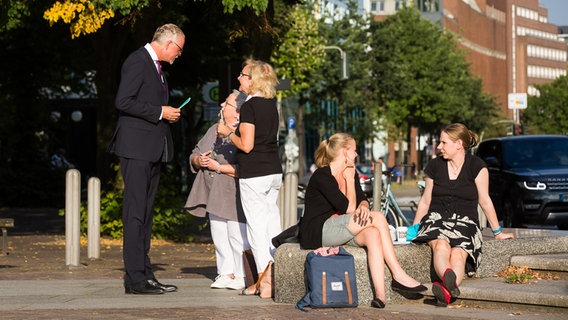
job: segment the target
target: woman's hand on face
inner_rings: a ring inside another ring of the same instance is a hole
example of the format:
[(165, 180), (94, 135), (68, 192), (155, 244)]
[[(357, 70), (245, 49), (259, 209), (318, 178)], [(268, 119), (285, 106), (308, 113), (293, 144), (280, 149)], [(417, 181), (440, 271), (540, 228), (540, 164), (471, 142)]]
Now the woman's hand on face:
[(353, 180), (354, 178), (355, 172), (355, 168), (353, 164), (349, 165), (348, 163), (347, 165), (343, 172), (343, 175), (346, 180)]
[(217, 127), (217, 134), (222, 137), (226, 137), (231, 131), (231, 129), (221, 120), (220, 120)]

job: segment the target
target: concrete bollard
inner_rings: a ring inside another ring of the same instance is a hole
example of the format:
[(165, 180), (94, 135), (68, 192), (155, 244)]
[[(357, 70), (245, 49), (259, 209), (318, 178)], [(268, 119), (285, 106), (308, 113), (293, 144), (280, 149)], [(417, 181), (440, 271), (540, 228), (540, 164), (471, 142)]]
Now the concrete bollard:
[(285, 187), (284, 183), (279, 191), (279, 192), (277, 200), (277, 205), (280, 211), (281, 221), (282, 219), (282, 218), (284, 210), (284, 192)]
[(65, 227), (66, 249), (66, 266), (70, 268), (80, 266), (80, 198), (80, 172), (75, 169), (71, 169), (66, 172), (66, 188), (65, 211)]
[(296, 173), (286, 173), (284, 181), (284, 188), (283, 205), (281, 208), (281, 224), (282, 230), (284, 230), (298, 222), (297, 201), (298, 177)]
[(88, 181), (88, 259), (100, 259), (100, 182), (99, 178), (91, 177)]
[[(375, 170), (374, 169), (373, 191), (373, 204), (371, 208), (372, 210), (376, 211), (380, 210), (381, 206), (381, 195), (383, 186), (382, 185), (382, 178), (383, 174), (381, 170), (381, 165), (379, 162), (375, 162), (374, 166)], [(376, 169), (378, 168), (379, 170)]]

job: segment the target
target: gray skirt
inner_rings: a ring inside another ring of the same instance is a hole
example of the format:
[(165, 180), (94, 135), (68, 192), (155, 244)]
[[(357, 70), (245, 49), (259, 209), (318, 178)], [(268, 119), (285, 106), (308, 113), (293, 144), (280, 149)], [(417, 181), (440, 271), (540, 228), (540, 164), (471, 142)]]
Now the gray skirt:
[(358, 247), (360, 246), (354, 240), (355, 235), (348, 229), (349, 220), (351, 216), (350, 214), (343, 214), (341, 215), (335, 216), (328, 218), (325, 222), (323, 226), (322, 233), (322, 245), (323, 247), (344, 245), (348, 245)]

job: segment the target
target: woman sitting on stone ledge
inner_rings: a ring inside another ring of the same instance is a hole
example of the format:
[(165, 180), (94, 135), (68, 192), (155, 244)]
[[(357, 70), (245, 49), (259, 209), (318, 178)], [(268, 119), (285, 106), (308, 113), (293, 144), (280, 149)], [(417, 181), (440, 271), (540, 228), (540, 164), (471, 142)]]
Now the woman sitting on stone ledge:
[(504, 233), (499, 225), (494, 207), (488, 193), (489, 175), (484, 161), (476, 156), (469, 154), (468, 150), (477, 144), (478, 137), (463, 124), (455, 123), (442, 130), (438, 147), (440, 156), (431, 160), (424, 171), (426, 185), (415, 215), (414, 224), (409, 230), (419, 228), (414, 242), (427, 242), (432, 249), (434, 269), (441, 282), (433, 281), (432, 290), (439, 306), (446, 306), (460, 294), (459, 285), (464, 277), (466, 266), (475, 271), (479, 265), (482, 246), (482, 235), (479, 226), (477, 204), (481, 206), (491, 226), (496, 239), (509, 239), (515, 237), (510, 233)]
[(305, 208), (303, 217), (301, 221), (299, 234), (300, 244), (303, 249), (316, 249), (321, 247), (345, 245), (367, 248), (368, 265), (375, 291), (375, 297), (370, 305), (377, 308), (385, 308), (386, 294), (384, 281), (385, 261), (392, 273), (392, 289), (401, 292), (418, 293), (428, 289), (411, 277), (402, 269), (396, 257), (386, 218), (382, 212), (370, 211), (368, 202), (361, 188), (354, 166), (354, 161), (357, 156), (355, 140), (349, 135), (344, 133), (336, 133), (327, 140), (322, 141), (315, 153), (315, 161), (318, 168), (311, 177), (305, 195)]

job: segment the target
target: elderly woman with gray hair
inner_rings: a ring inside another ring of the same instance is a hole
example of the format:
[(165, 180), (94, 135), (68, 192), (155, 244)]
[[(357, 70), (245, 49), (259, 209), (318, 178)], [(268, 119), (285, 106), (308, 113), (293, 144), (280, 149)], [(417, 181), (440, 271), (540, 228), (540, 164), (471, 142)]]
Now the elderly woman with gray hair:
[[(212, 238), (215, 247), (217, 270), (218, 275), (210, 288), (241, 290), (245, 287), (242, 251), (249, 248), (246, 232), (246, 223), (236, 186), (237, 162), (235, 145), (226, 137), (217, 136), (217, 123), (209, 128), (205, 135), (197, 144), (189, 158), (192, 172), (198, 172), (185, 206), (185, 207), (193, 216), (204, 217), (208, 214)], [(246, 97), (244, 93), (234, 90), (221, 105), (219, 116), (223, 123), (232, 128), (236, 128), (239, 121), (239, 110)]]

